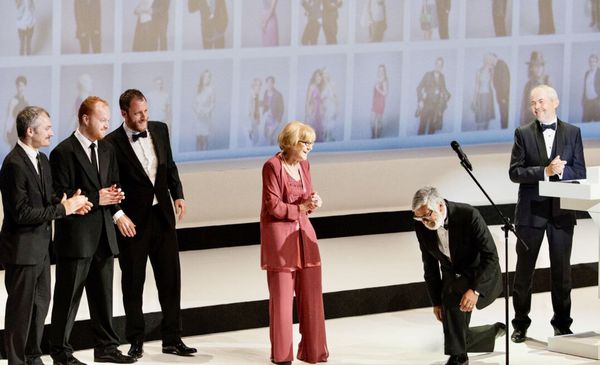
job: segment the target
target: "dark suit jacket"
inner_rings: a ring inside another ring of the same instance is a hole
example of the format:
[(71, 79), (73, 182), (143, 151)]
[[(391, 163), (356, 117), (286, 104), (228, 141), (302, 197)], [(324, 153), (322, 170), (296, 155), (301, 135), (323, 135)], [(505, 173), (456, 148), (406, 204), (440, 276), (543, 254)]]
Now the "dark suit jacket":
[[(509, 174), (511, 181), (520, 184), (515, 214), (515, 224), (536, 227), (544, 227), (550, 219), (556, 226), (571, 226), (576, 224), (575, 212), (560, 209), (560, 202), (559, 198), (544, 197), (539, 195), (538, 181), (544, 181), (544, 169), (555, 156), (560, 155), (561, 159), (567, 161), (562, 178), (563, 180), (582, 179), (586, 178), (586, 170), (580, 128), (558, 120), (554, 143), (551, 158), (547, 157), (544, 139), (538, 121), (534, 121), (515, 130), (514, 144), (512, 150)], [(555, 176), (549, 180), (559, 180)]]
[(206, 0), (188, 0), (188, 10), (191, 12), (200, 11), (203, 31), (210, 29), (219, 33), (223, 33), (226, 31), (228, 23), (228, 14), (225, 0), (216, 0), (214, 13), (214, 17), (211, 20), (210, 15), (211, 15), (209, 6)]
[(79, 38), (86, 35), (91, 37), (92, 33), (99, 35), (101, 31), (101, 4), (100, 0), (75, 0), (74, 7), (76, 26), (76, 37)]
[(323, 18), (328, 17), (332, 19), (337, 19), (338, 17), (339, 9), (342, 5), (342, 1), (338, 0), (324, 0), (322, 3), (322, 8)]
[(104, 206), (99, 206), (99, 190), (119, 183), (116, 158), (111, 146), (103, 140), (99, 140), (97, 150), (100, 174), (96, 172), (79, 141), (73, 134), (62, 142), (50, 153), (50, 162), (52, 170), (55, 191), (60, 197), (65, 192), (69, 197), (79, 188), (93, 205), (92, 209), (87, 215), (71, 215), (55, 223), (55, 248), (57, 256), (61, 257), (82, 258), (92, 257), (96, 251), (104, 232), (113, 255), (118, 255), (118, 248), (112, 215), (121, 209), (118, 205)]
[(0, 262), (7, 264), (30, 265), (42, 263), (49, 252), (49, 247), (52, 237), (51, 221), (65, 216), (65, 208), (59, 201), (53, 198), (52, 177), (48, 160), (44, 154), (40, 152), (40, 159), (43, 175), (43, 185), (31, 161), (24, 150), (17, 144), (6, 157), (0, 170), (0, 189), (2, 197), (4, 215), (2, 227), (0, 234)]
[(167, 125), (161, 122), (148, 122), (148, 131), (151, 136), (158, 162), (154, 186), (145, 172), (134, 151), (122, 125), (104, 139), (113, 145), (118, 161), (120, 173), (120, 183), (126, 197), (121, 204), (122, 208), (135, 225), (144, 224), (150, 212), (155, 194), (168, 224), (171, 228), (175, 229), (175, 218), (172, 206), (171, 199), (175, 200), (184, 198), (182, 185), (179, 176), (177, 167), (173, 159)]
[(484, 308), (496, 299), (502, 290), (501, 274), (497, 252), (495, 244), (486, 224), (478, 210), (469, 205), (447, 201), (446, 205), (448, 210), (448, 227), (451, 261), (440, 251), (438, 245), (439, 239), (436, 231), (430, 230), (421, 223), (416, 224), (415, 229), (421, 250), (424, 269), (424, 275), (429, 295), (434, 306), (442, 305), (443, 280), (453, 280), (457, 274), (467, 279), (469, 286), (463, 290), (472, 289), (478, 291), (480, 295), (476, 305), (478, 309)]

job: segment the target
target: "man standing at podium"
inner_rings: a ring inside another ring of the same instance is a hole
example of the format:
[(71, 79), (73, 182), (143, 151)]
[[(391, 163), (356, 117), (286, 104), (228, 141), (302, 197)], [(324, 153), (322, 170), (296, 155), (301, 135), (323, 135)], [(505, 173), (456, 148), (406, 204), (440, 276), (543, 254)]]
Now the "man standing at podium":
[(554, 89), (546, 85), (539, 85), (530, 91), (530, 108), (537, 119), (516, 129), (509, 171), (510, 180), (520, 184), (515, 214), (516, 232), (529, 248), (528, 251), (522, 244), (517, 244), (517, 265), (514, 279), (513, 300), (515, 316), (512, 322), (514, 330), (510, 339), (517, 343), (525, 341), (527, 329), (531, 323), (529, 316), (531, 305), (532, 284), (535, 265), (543, 238), (545, 233), (549, 244), (551, 279), (551, 295), (554, 315), (550, 322), (554, 329), (554, 335), (571, 334), (571, 271), (570, 260), (574, 227), (576, 221), (575, 212), (560, 209), (560, 199), (556, 198), (539, 196), (538, 181), (553, 181), (585, 179), (586, 173), (581, 133), (579, 128), (558, 119), (556, 112), (560, 100)]

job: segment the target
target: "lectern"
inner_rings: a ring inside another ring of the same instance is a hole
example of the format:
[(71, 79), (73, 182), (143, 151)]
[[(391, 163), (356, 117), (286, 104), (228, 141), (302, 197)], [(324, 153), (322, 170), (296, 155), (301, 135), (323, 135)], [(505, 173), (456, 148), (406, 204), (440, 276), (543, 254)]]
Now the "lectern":
[[(588, 212), (596, 225), (600, 227), (600, 166), (586, 168), (587, 179), (574, 182), (548, 182), (544, 181), (539, 183), (539, 194), (542, 196), (560, 197), (560, 205), (562, 209), (576, 210)], [(600, 331), (590, 331), (587, 332), (561, 336), (550, 337), (548, 340), (548, 350), (558, 352), (595, 359), (600, 359)], [(600, 271), (599, 273), (599, 284), (600, 282)], [(599, 248), (600, 246), (600, 236), (599, 238)]]

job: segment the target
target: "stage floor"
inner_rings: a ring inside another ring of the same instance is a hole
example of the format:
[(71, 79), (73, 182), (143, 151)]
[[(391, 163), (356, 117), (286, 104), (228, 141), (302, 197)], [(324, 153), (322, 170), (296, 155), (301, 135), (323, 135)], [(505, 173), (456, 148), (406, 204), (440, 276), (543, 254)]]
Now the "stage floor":
[[(444, 364), (447, 358), (443, 353), (442, 325), (435, 321), (430, 308), (413, 310), (330, 320), (326, 323), (330, 356), (328, 364), (361, 365), (391, 364), (395, 365)], [(236, 364), (259, 365), (270, 364), (268, 328), (252, 329), (185, 338), (187, 345), (198, 347), (198, 355), (187, 358), (161, 354), (161, 341), (150, 342), (145, 345), (145, 356), (137, 362), (143, 364), (169, 364), (174, 363), (189, 364), (230, 365)], [(549, 323), (552, 313), (549, 293), (534, 294), (532, 316), (533, 323), (528, 333), (529, 339), (523, 344), (510, 344), (510, 363), (515, 364), (576, 365), (600, 364), (599, 361), (546, 351), (547, 338), (552, 335), (552, 328)], [(600, 329), (600, 301), (597, 287), (573, 289), (573, 331), (582, 332)], [(505, 336), (497, 339), (495, 352), (483, 354), (470, 354), (470, 365), (499, 365), (505, 363)], [(500, 299), (484, 310), (474, 312), (472, 321), (473, 325), (502, 321), (504, 310), (504, 300)], [(93, 350), (77, 351), (74, 355), (82, 361), (93, 363)], [(50, 357), (44, 357), (45, 364), (51, 364)], [(295, 340), (300, 341), (296, 325)], [(129, 346), (125, 345), (120, 348), (126, 352)], [(296, 359), (295, 364), (303, 364)]]
[[(423, 282), (422, 262), (417, 240), (414, 232), (395, 233), (336, 238), (319, 240), (323, 266), (323, 289), (325, 293), (419, 282)], [(265, 272), (260, 269), (260, 245), (246, 246), (181, 252), (182, 288), (182, 308), (192, 308), (269, 299)], [(598, 229), (590, 219), (578, 220), (575, 232), (571, 264), (598, 262)], [(151, 266), (148, 263), (142, 310), (146, 313), (161, 311)], [(115, 317), (124, 315), (120, 283), (121, 278), (117, 260), (115, 260), (113, 303)], [(497, 246), (501, 265), (504, 272), (504, 238), (500, 226), (489, 226)], [(548, 246), (544, 240), (537, 262), (536, 268), (549, 268)], [(77, 320), (90, 319), (85, 292), (77, 314)], [(516, 262), (515, 245), (516, 241), (511, 237), (509, 245), (509, 271), (514, 271)], [(4, 327), (4, 320), (6, 293), (2, 284), (0, 288), (0, 327)], [(0, 271), (0, 282), (4, 282), (4, 271)], [(54, 266), (52, 266), (52, 278), (54, 287)], [(50, 314), (46, 319), (46, 323), (50, 323)]]

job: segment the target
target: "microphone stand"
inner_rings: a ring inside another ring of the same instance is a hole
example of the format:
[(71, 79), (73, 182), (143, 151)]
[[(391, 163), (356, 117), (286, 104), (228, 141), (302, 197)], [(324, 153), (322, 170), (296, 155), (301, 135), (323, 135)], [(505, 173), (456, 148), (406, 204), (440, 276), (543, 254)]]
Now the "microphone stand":
[(509, 335), (509, 282), (508, 259), (508, 249), (509, 231), (513, 233), (519, 242), (524, 246), (525, 250), (529, 250), (528, 246), (521, 240), (516, 232), (514, 225), (511, 222), (509, 218), (505, 217), (501, 211), (496, 205), (476, 178), (466, 164), (465, 159), (460, 160), (461, 165), (469, 175), (494, 208), (504, 223), (502, 229), (504, 233), (505, 243), (505, 276), (504, 280), (505, 314), (506, 329), (505, 348), (506, 353), (505, 358), (505, 364), (509, 365), (509, 342), (510, 344)]

